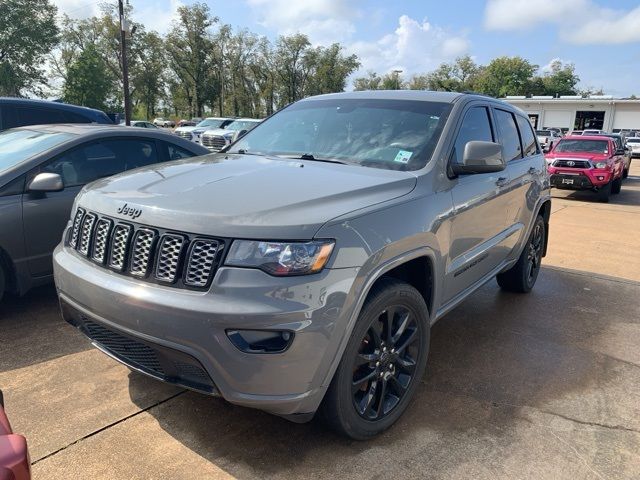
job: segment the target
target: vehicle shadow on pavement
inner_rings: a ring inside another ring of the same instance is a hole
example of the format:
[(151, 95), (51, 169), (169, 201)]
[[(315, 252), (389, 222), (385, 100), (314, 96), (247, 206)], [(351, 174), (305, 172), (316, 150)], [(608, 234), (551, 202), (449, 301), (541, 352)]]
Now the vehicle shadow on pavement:
[[(573, 455), (563, 444), (558, 449), (559, 435), (566, 434), (569, 442), (592, 441), (587, 425), (612, 424), (640, 432), (640, 415), (630, 390), (640, 383), (640, 353), (636, 347), (640, 334), (640, 286), (545, 268), (532, 294), (525, 295), (503, 293), (491, 281), (433, 327), (428, 368), (413, 404), (393, 428), (369, 442), (356, 442), (337, 436), (317, 420), (300, 426), (258, 411), (234, 406), (220, 400), (188, 392), (148, 410), (165, 432), (200, 456), (237, 478), (264, 478), (348, 476), (362, 478), (377, 478), (384, 475), (446, 478), (471, 474), (461, 469), (472, 459), (479, 459), (484, 471), (474, 477), (519, 476), (521, 466), (546, 468), (547, 462)], [(606, 471), (604, 477), (620, 477), (638, 447), (639, 436), (618, 438), (618, 431), (607, 431), (607, 448), (596, 446), (590, 462)], [(130, 395), (134, 403), (148, 383), (132, 372), (130, 379)], [(570, 426), (550, 437), (548, 424), (563, 421)], [(611, 454), (623, 448), (626, 454)], [(584, 479), (586, 470), (576, 470)], [(632, 442), (620, 447), (616, 442)]]
[(55, 287), (51, 284), (31, 290), (23, 297), (5, 295), (0, 304), (0, 373), (33, 365), (67, 355), (91, 349), (91, 346), (82, 335), (61, 319)]

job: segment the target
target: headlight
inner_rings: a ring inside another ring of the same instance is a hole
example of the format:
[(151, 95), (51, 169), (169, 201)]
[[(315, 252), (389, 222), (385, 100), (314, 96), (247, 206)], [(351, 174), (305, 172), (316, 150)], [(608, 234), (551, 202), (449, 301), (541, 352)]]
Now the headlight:
[(595, 164), (595, 168), (598, 169), (604, 169), (608, 167), (607, 162), (598, 162)]
[(302, 275), (316, 273), (322, 270), (329, 258), (334, 246), (334, 241), (324, 240), (305, 242), (274, 242), (264, 241), (234, 240), (227, 256), (226, 265), (233, 266), (258, 268), (272, 275), (281, 276)]

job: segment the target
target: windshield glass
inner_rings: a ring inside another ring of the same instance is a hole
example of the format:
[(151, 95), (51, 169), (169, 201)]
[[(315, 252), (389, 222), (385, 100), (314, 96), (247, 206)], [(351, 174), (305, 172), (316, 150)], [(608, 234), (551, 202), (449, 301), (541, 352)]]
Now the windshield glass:
[(260, 122), (238, 120), (232, 122), (223, 128), (226, 130), (240, 131), (241, 130), (248, 130), (253, 128)]
[(195, 126), (200, 127), (209, 127), (218, 128), (222, 125), (223, 121), (224, 120), (214, 119), (205, 119), (200, 122)]
[(551, 134), (552, 133), (548, 130), (537, 130), (536, 133), (536, 135), (543, 136), (550, 136)]
[(68, 140), (74, 136), (73, 134), (57, 132), (32, 130), (23, 130), (10, 130), (0, 133), (0, 172), (8, 169), (32, 157)]
[(627, 143), (640, 143), (640, 138), (632, 137), (631, 138), (627, 138)]
[(291, 105), (257, 127), (235, 144), (229, 153), (244, 151), (269, 155), (306, 156), (311, 155), (317, 159), (328, 159), (360, 164), (364, 166), (400, 170), (417, 170), (425, 165), (431, 157), (452, 106), (447, 103), (404, 100), (364, 99), (336, 99), (332, 100), (308, 100)]
[(608, 141), (590, 140), (573, 140), (569, 139), (567, 140), (561, 140), (557, 145), (554, 151), (558, 152), (592, 153), (607, 154), (608, 152)]

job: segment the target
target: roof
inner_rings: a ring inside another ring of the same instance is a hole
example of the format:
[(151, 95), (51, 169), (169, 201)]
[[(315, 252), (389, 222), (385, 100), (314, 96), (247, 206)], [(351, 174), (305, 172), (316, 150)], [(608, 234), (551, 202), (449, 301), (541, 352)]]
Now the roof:
[(62, 102), (58, 102), (47, 100), (10, 97), (0, 97), (0, 103), (9, 103), (29, 105), (41, 105), (50, 108), (57, 108), (71, 110), (82, 110), (95, 113), (104, 114), (101, 110), (70, 104)]
[(466, 94), (455, 92), (446, 92), (419, 90), (372, 90), (370, 91), (358, 91), (327, 94), (310, 97), (301, 101), (332, 99), (371, 99), (402, 100), (428, 101), (446, 103), (452, 103), (459, 98), (470, 94)]

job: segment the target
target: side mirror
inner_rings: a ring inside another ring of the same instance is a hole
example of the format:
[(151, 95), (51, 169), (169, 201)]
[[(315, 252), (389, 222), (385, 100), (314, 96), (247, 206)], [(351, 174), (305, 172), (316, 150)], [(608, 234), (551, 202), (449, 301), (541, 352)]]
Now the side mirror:
[(625, 155), (625, 149), (620, 148), (622, 149), (618, 149), (615, 151), (615, 155)]
[(63, 181), (60, 175), (55, 173), (40, 173), (31, 180), (28, 186), (28, 191), (33, 192), (51, 192), (60, 191), (64, 189)]
[(462, 163), (453, 164), (452, 168), (454, 174), (473, 174), (499, 172), (506, 168), (501, 145), (493, 142), (481, 141), (470, 141), (465, 146)]

